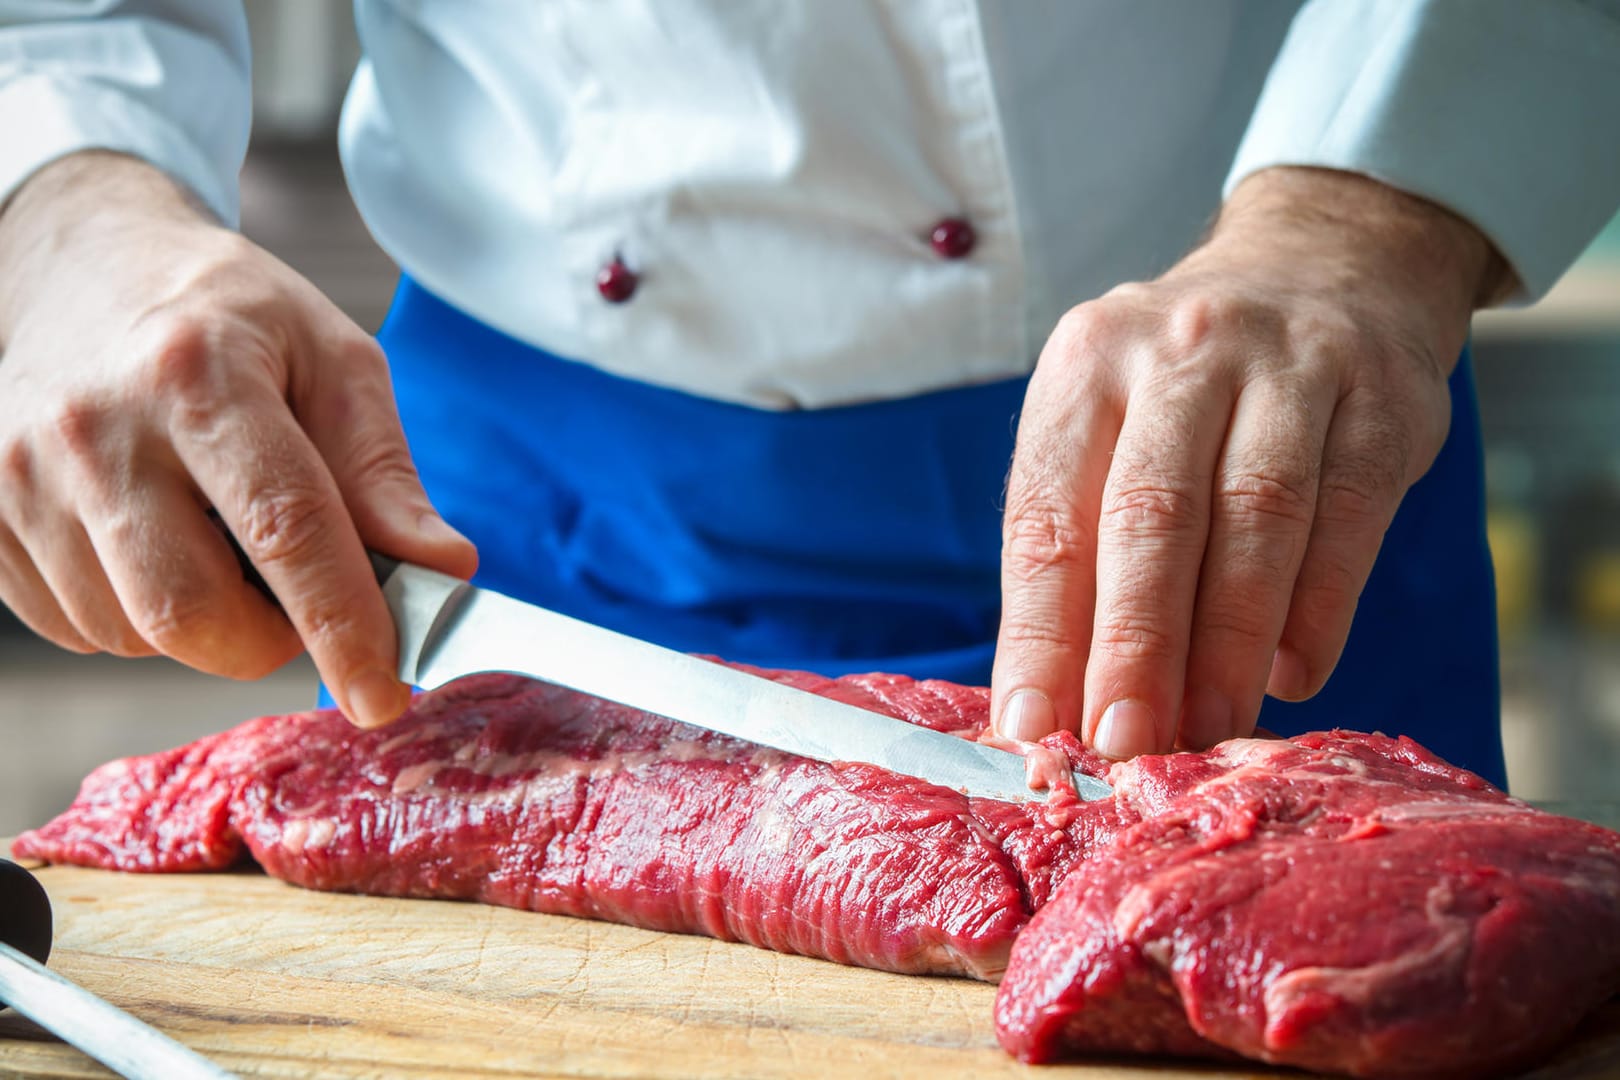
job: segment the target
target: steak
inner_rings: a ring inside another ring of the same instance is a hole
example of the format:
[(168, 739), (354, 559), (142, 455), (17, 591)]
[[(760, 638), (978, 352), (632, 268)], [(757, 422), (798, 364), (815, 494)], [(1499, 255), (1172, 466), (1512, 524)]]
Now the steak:
[[(1620, 986), (1620, 834), (1533, 810), (1405, 740), (1337, 731), (1282, 740), (1234, 740), (1206, 752), (1147, 757), (1110, 767), (1062, 732), (1042, 744), (1117, 788), (1114, 800), (1017, 805), (974, 798), (870, 766), (813, 762), (511, 675), (476, 676), (419, 697), (405, 718), (382, 731), (357, 731), (332, 710), (258, 719), (176, 750), (112, 763), (91, 774), (72, 808), (15, 843), (17, 855), (117, 869), (159, 872), (220, 869), (251, 857), (273, 875), (308, 888), (469, 900), (691, 933), (900, 972), (1002, 978), (995, 1019), (1002, 1044), (1025, 1061), (1121, 1052), (1248, 1058), (1366, 1076), (1483, 1076), (1539, 1057)], [(986, 690), (878, 674), (831, 679), (789, 671), (762, 675), (968, 739), (984, 735), (989, 710)]]
[(1261, 1061), (1368, 1077), (1491, 1076), (1532, 1062), (1565, 1038), (1586, 1012), (1620, 990), (1620, 834), (1530, 808), (1402, 738), (1335, 732), (1280, 741), (1233, 740), (1204, 753), (1138, 758), (1111, 771), (1123, 817), (1137, 819), (1069, 876), (1018, 939), (996, 1000), (996, 1030), (1004, 1046), (1026, 1062), (1048, 1061), (1078, 1052), (1236, 1053)]

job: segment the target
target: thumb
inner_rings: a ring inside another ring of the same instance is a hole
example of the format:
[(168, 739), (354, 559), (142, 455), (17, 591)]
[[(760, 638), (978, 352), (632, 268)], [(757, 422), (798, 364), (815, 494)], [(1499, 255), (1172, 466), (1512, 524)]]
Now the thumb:
[(364, 544), (373, 550), (465, 579), (477, 569), (477, 554), (473, 544), (444, 520), (430, 502), (411, 457), (399, 419), (385, 357), (373, 338), (356, 335), (315, 371), (302, 400), (292, 403), (301, 423), (330, 470)]

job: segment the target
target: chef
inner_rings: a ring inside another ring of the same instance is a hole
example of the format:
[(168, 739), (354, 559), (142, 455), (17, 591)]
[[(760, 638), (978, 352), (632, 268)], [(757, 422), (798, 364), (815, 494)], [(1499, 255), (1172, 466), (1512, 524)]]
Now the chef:
[[(1502, 783), (1491, 571), (1482, 528), (1481, 447), (1466, 345), (1471, 311), (1544, 293), (1620, 203), (1620, 1), (1314, 0), (1310, 3), (928, 0), (548, 3), (358, 0), (363, 55), (341, 116), (341, 156), (359, 211), (404, 278), (375, 341), (296, 273), (231, 230), (249, 123), (249, 49), (242, 10), (219, 0), (0, 0), (0, 596), (31, 628), (70, 650), (170, 656), (206, 672), (252, 679), (308, 648), (338, 703), (357, 724), (386, 724), (405, 708), (388, 615), (363, 555), (368, 547), (676, 648), (831, 674), (878, 669), (992, 685), (997, 727), (1022, 739), (1069, 727), (1110, 757), (1332, 725), (1400, 731)], [(228, 527), (275, 591), (286, 617), (246, 584), (214, 521)]]

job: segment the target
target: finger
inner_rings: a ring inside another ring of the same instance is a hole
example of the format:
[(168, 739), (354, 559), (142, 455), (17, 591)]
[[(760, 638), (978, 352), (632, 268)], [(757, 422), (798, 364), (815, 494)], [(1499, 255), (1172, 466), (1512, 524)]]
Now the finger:
[(1092, 644), (1086, 671), (1084, 740), (1105, 756), (1121, 759), (1170, 749), (1182, 697), (1191, 622), (1208, 530), (1213, 472), (1233, 404), (1232, 391), (1213, 384), (1186, 383), (1155, 387), (1132, 395), (1103, 494), (1098, 531), (1097, 594)]
[(1031, 742), (1062, 727), (1076, 731), (1080, 722), (1095, 593), (1097, 510), (1120, 420), (1104, 386), (1067, 395), (1033, 380), (1008, 483), (1001, 564), (1002, 612), (992, 678), (992, 712), (999, 735)]
[(298, 635), (281, 612), (245, 580), (227, 542), (210, 523), (197, 496), (179, 475), (153, 477), (139, 500), (87, 519), (87, 530), (118, 601), (133, 627), (148, 644), (179, 662), (208, 673), (236, 679), (257, 679), (277, 669), (303, 651)]
[(1198, 750), (1252, 731), (1263, 699), (1271, 662), (1284, 626), (1314, 517), (1322, 453), (1337, 388), (1329, 383), (1307, 390), (1253, 384), (1240, 394), (1218, 470), (1211, 517), (1192, 626), (1183, 703), (1178, 734), (1181, 742)]
[(1268, 693), (1285, 700), (1303, 700), (1319, 690), (1335, 667), (1348, 636), (1355, 609), (1401, 497), (1414, 477), (1407, 439), (1388, 411), (1353, 395), (1340, 402), (1327, 435), (1314, 519), (1307, 549), (1292, 594), (1289, 611), (1268, 679)]
[(63, 611), (26, 551), (10, 529), (0, 528), (0, 600), (26, 625), (36, 634), (62, 647), (81, 654), (95, 653), (98, 649), (81, 634)]
[(376, 342), (351, 329), (338, 363), (319, 365), (311, 375), (309, 390), (293, 394), (293, 410), (330, 470), (364, 544), (375, 550), (467, 579), (477, 568), (477, 555), (473, 545), (442, 518), (429, 501), (411, 457), (397, 413), (386, 360)]
[(84, 654), (96, 652), (97, 648), (82, 635), (62, 608), (18, 533), (32, 532), (46, 505), (43, 473), (50, 454), (43, 458), (27, 439), (7, 438), (0, 460), (0, 525), (0, 597), (32, 631), (67, 649)]
[(330, 472), (281, 399), (278, 388), (254, 368), (244, 365), (230, 394), (183, 392), (171, 419), (175, 451), (278, 598), (341, 709), (360, 726), (379, 726), (395, 719), (409, 704), (409, 691), (395, 676), (396, 647), (394, 627), (360, 540)]
[(65, 514), (52, 513), (38, 519), (22, 543), (46, 584), (80, 635), (98, 650), (124, 657), (155, 656), (156, 650), (142, 638), (128, 620), (81, 522)]

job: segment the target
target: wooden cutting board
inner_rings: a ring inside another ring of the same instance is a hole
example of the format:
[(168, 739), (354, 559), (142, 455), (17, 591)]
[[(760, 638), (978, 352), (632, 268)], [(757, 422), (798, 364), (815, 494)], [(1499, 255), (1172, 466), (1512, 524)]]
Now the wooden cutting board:
[[(995, 1044), (991, 1022), (992, 987), (964, 980), (897, 976), (704, 939), (469, 904), (319, 894), (291, 887), (256, 872), (148, 877), (52, 866), (36, 872), (51, 896), (57, 922), (52, 968), (246, 1077), (701, 1077), (705, 1078), (906, 1077), (950, 1078), (1016, 1076), (1041, 1080), (1122, 1080), (1126, 1078), (1273, 1078), (1299, 1073), (1161, 1062), (1030, 1068), (1014, 1063)], [(98, 1077), (106, 1072), (18, 1016), (0, 1012), (0, 1077)], [(1595, 1016), (1559, 1060), (1534, 1074), (1539, 1079), (1620, 1076), (1620, 1000)]]

